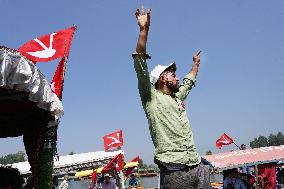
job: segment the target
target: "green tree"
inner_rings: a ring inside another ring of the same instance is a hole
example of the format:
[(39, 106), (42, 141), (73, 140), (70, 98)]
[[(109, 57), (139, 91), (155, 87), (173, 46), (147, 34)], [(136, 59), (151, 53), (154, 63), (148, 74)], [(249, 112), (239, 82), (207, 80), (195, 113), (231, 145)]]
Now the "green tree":
[(251, 148), (255, 148), (271, 146), (275, 146), (284, 145), (284, 136), (282, 132), (278, 132), (276, 135), (272, 134), (269, 135), (268, 138), (264, 136), (259, 136), (258, 138), (254, 138), (254, 140), (250, 142), (250, 146)]
[(139, 162), (139, 167), (143, 169), (148, 169), (148, 168), (147, 164), (144, 163), (142, 159), (140, 159)]
[(253, 148), (265, 147), (269, 146), (268, 141), (268, 139), (264, 136), (259, 136), (259, 137), (254, 139), (254, 140), (250, 142), (250, 147)]
[(25, 153), (22, 151), (20, 151), (14, 154), (9, 154), (5, 156), (0, 157), (0, 164), (6, 165), (7, 164), (11, 164), (20, 162), (24, 162), (26, 160), (25, 157)]
[(76, 153), (72, 151), (73, 152), (71, 152), (67, 155), (74, 155)]
[(283, 145), (284, 143), (284, 134), (283, 136), (282, 132), (278, 132), (276, 135), (270, 134), (268, 138), (269, 147), (270, 146), (276, 146)]
[(159, 172), (159, 169), (157, 165), (155, 164), (150, 164), (148, 167), (148, 169), (151, 169), (155, 171), (155, 172)]

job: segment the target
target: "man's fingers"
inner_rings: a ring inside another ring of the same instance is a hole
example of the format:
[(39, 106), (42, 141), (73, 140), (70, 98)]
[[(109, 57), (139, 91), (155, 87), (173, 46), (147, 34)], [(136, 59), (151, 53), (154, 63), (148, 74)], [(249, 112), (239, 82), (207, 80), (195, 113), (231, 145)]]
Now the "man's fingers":
[(142, 6), (142, 9), (141, 12), (143, 16), (145, 14), (145, 10), (143, 4)]
[(151, 9), (152, 8), (148, 9), (147, 14), (150, 15), (151, 13)]
[(140, 12), (140, 10), (138, 8), (135, 13), (136, 18), (139, 16)]
[(147, 14), (148, 21), (150, 21), (151, 11), (151, 9), (148, 9)]
[(196, 56), (199, 56), (201, 54), (201, 50), (198, 50), (197, 54), (196, 52)]

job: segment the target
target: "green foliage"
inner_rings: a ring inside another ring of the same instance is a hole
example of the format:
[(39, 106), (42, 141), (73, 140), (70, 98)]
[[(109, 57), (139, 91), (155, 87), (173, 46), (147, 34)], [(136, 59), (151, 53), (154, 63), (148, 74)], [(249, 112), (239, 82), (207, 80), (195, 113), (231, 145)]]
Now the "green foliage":
[(74, 155), (76, 153), (72, 151), (73, 152), (71, 152), (67, 155)]
[(156, 164), (152, 164), (148, 165), (146, 163), (145, 164), (141, 158), (139, 161), (139, 168), (143, 170), (144, 168), (146, 170), (151, 169), (155, 171), (155, 172), (159, 172), (159, 169), (157, 165)]
[(155, 172), (159, 172), (159, 169), (157, 165), (155, 164), (150, 164), (148, 167), (148, 169), (151, 169), (155, 171)]
[(148, 165), (144, 163), (142, 159), (140, 159), (139, 162), (139, 167), (142, 169), (148, 169)]
[(209, 151), (206, 151), (206, 155), (212, 155), (213, 154), (211, 150), (207, 150)]
[(254, 138), (254, 140), (250, 142), (250, 146), (251, 148), (255, 148), (271, 146), (275, 146), (284, 145), (284, 136), (282, 132), (278, 132), (276, 135), (272, 134), (270, 134), (268, 138), (264, 136), (259, 136), (258, 138)]
[(7, 164), (11, 164), (20, 162), (24, 162), (25, 160), (25, 153), (22, 151), (20, 151), (14, 154), (9, 154), (5, 156), (1, 157), (0, 158), (0, 164), (6, 165)]
[(40, 157), (39, 164), (39, 172), (38, 179), (39, 177), (38, 184), (38, 189), (50, 189), (52, 186), (52, 182), (53, 164), (53, 159), (55, 152), (55, 150), (53, 149), (44, 149)]

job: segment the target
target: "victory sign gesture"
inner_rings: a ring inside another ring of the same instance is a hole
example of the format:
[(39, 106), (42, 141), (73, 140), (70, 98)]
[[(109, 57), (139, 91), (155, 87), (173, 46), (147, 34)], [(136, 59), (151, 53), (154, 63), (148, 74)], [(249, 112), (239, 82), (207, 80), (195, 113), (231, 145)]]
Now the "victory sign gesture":
[(141, 13), (140, 15), (140, 11), (141, 10), (137, 9), (135, 15), (137, 19), (139, 27), (140, 27), (140, 30), (147, 29), (145, 30), (149, 30), (150, 22), (151, 9), (147, 9), (149, 10), (146, 12), (145, 11), (144, 6), (142, 6)]

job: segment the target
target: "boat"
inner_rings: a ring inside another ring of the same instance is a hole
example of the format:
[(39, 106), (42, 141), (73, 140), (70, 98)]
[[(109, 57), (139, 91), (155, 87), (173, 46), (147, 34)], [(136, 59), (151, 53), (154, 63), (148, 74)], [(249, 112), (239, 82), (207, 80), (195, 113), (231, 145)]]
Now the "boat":
[(224, 178), (227, 172), (234, 169), (238, 170), (240, 176), (244, 180), (248, 181), (246, 184), (250, 187), (266, 188), (267, 185), (274, 186), (273, 188), (279, 188), (284, 185), (284, 144), (279, 146), (273, 146), (257, 148), (228, 152), (216, 154), (208, 155), (202, 157), (202, 161), (210, 167), (211, 173), (211, 184), (213, 189), (219, 189), (223, 187)]

